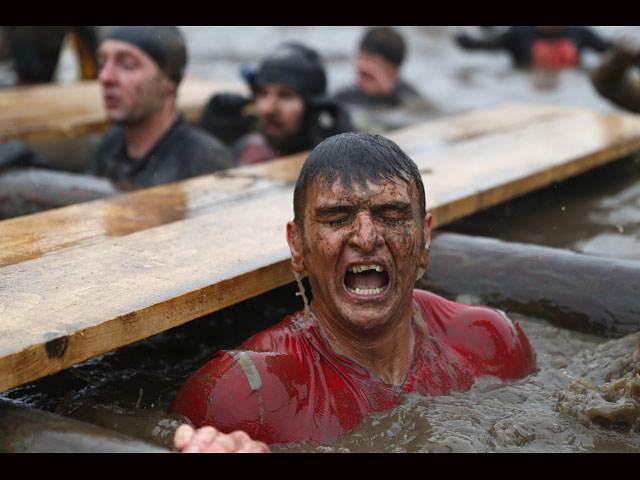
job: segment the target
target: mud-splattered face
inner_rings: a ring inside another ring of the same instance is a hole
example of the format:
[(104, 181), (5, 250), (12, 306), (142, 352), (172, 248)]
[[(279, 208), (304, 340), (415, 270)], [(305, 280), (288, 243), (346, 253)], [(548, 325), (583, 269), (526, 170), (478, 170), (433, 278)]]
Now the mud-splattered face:
[(293, 267), (299, 272), (308, 271), (313, 296), (312, 311), (326, 320), (338, 322), (344, 328), (371, 329), (390, 324), (395, 319), (411, 314), (411, 294), (419, 267), (427, 267), (428, 255), (423, 246), (430, 237), (430, 216), (425, 223), (420, 215), (417, 191), (414, 185), (398, 179), (394, 181), (384, 180), (375, 184), (369, 182), (365, 185), (354, 184), (347, 188), (339, 180), (329, 187), (317, 183), (308, 188), (304, 220), (304, 228), (302, 232), (291, 221), (288, 226), (288, 237), (291, 248)]

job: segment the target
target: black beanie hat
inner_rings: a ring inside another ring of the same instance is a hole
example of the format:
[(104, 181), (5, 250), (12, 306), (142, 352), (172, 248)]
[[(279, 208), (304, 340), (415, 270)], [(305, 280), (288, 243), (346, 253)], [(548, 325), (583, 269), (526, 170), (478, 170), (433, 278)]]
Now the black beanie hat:
[(251, 87), (254, 91), (263, 85), (269, 83), (278, 83), (287, 85), (297, 90), (307, 102), (325, 94), (327, 81), (324, 66), (321, 58), (316, 51), (299, 43), (293, 42), (288, 42), (279, 46), (274, 52), (264, 59), (257, 71), (248, 79)]
[(400, 66), (405, 56), (405, 44), (401, 35), (396, 31), (389, 27), (372, 27), (367, 31), (360, 44), (360, 49), (380, 55), (396, 66)]
[(110, 39), (123, 41), (134, 45), (141, 49), (155, 61), (161, 71), (166, 75), (178, 86), (184, 74), (187, 60), (186, 45), (183, 37), (177, 26), (116, 26), (111, 29), (104, 38), (104, 40)]

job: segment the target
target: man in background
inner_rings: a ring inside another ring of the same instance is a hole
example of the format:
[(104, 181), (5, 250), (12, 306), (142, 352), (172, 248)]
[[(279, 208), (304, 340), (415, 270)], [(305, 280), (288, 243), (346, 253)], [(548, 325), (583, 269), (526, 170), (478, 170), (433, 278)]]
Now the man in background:
[(407, 126), (434, 117), (438, 112), (437, 107), (422, 96), (417, 89), (405, 80), (401, 74), (401, 68), (406, 58), (407, 48), (405, 40), (398, 30), (385, 26), (368, 28), (360, 42), (354, 64), (356, 77), (355, 84), (338, 91), (334, 98), (348, 108), (353, 117), (355, 126), (358, 131), (366, 131), (370, 133), (378, 133)]
[(102, 87), (104, 105), (107, 117), (116, 125), (104, 135), (87, 173), (107, 177), (120, 183), (146, 187), (176, 181), (233, 167), (235, 163), (229, 150), (222, 142), (209, 133), (187, 123), (177, 108), (177, 92), (186, 67), (187, 53), (183, 36), (176, 26), (118, 26), (111, 29), (102, 41), (98, 50), (99, 80)]
[(313, 49), (297, 42), (288, 42), (279, 46), (263, 60), (257, 69), (245, 69), (244, 76), (252, 91), (252, 98), (247, 98), (234, 94), (219, 94), (213, 97), (205, 109), (201, 121), (203, 127), (231, 144), (237, 164), (244, 165), (264, 162), (283, 156), (310, 150), (327, 137), (352, 130), (349, 114), (339, 104), (327, 96), (327, 80), (324, 64), (319, 54)]

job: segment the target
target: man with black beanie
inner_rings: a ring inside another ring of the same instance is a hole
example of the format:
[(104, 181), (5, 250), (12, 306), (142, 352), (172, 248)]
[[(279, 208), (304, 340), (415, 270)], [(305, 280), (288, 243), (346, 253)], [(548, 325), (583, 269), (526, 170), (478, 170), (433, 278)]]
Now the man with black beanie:
[(186, 123), (177, 108), (177, 91), (184, 74), (187, 60), (186, 46), (181, 32), (174, 26), (116, 26), (106, 34), (98, 49), (99, 79), (102, 87), (104, 106), (108, 119), (116, 124), (104, 137), (87, 173), (108, 177), (118, 182), (147, 187), (171, 182), (235, 166), (233, 158), (227, 147), (211, 134)]
[(338, 91), (334, 98), (350, 109), (357, 130), (373, 133), (382, 133), (387, 130), (403, 127), (428, 118), (437, 112), (437, 108), (423, 97), (416, 89), (401, 77), (401, 67), (406, 57), (406, 43), (398, 30), (385, 26), (368, 28), (361, 39), (355, 59), (356, 83)]
[[(352, 130), (349, 114), (336, 102), (326, 95), (327, 83), (325, 70), (321, 57), (315, 50), (297, 42), (286, 42), (265, 58), (257, 69), (244, 69), (244, 77), (253, 92), (252, 99), (233, 94), (219, 94), (213, 97), (205, 109), (201, 122), (203, 127), (232, 144), (235, 158), (240, 165), (259, 163), (283, 156), (310, 150), (327, 137)], [(254, 115), (242, 115), (242, 109), (254, 108)]]

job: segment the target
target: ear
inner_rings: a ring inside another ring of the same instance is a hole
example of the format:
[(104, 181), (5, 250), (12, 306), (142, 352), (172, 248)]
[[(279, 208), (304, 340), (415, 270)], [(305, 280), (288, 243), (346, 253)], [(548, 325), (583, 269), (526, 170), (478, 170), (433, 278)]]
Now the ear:
[(421, 254), (420, 265), (421, 269), (426, 269), (429, 262), (429, 256), (431, 240), (432, 219), (432, 215), (428, 212), (425, 217), (424, 228), (424, 234), (425, 244)]
[(178, 86), (164, 74), (161, 74), (162, 89), (163, 93), (167, 96), (177, 96), (177, 92)]
[(295, 272), (302, 274), (305, 270), (303, 259), (303, 249), (302, 234), (297, 224), (290, 220), (287, 224), (286, 234), (287, 232), (287, 241), (290, 249), (292, 266)]

